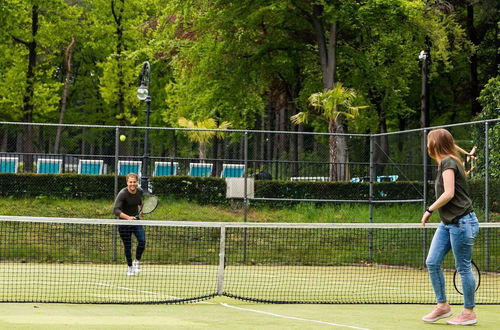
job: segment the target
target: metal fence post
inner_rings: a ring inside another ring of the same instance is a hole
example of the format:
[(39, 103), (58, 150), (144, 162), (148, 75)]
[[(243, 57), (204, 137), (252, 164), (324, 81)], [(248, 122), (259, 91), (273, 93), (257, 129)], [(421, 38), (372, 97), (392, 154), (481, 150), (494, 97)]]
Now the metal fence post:
[[(373, 223), (373, 199), (374, 195), (373, 190), (373, 183), (375, 178), (374, 155), (374, 136), (370, 134), (370, 150), (369, 169), (370, 173), (369, 174), (370, 178), (369, 183), (369, 223)], [(371, 227), (369, 230), (369, 261), (372, 262), (373, 260), (373, 230)]]
[[(247, 222), (248, 205), (249, 201), (247, 194), (247, 181), (248, 175), (247, 177), (248, 167), (248, 133), (249, 132), (245, 131), (244, 136), (244, 169), (245, 167), (244, 176), (244, 201), (243, 205), (244, 209), (244, 217), (242, 221)], [(246, 261), (246, 257), (247, 237), (247, 228), (244, 228), (244, 237), (243, 256), (243, 260)]]
[(249, 201), (247, 194), (247, 185), (248, 179), (247, 181), (248, 175), (247, 176), (248, 168), (248, 132), (245, 132), (244, 135), (244, 187), (244, 222), (247, 222), (248, 205)]
[[(422, 142), (421, 149), (422, 153), (423, 169), (423, 195), (424, 193), (423, 199), (422, 212), (424, 212), (426, 208), (427, 203), (428, 187), (427, 183), (428, 175), (428, 165), (427, 142), (427, 131), (429, 130), (425, 129), (422, 131), (423, 135), (421, 140)], [(427, 229), (424, 227), (422, 234), (422, 264), (425, 268), (426, 263), (427, 251), (427, 244), (426, 233)]]
[[(485, 147), (484, 151), (485, 157), (485, 187), (484, 206), (485, 222), (489, 222), (489, 162), (489, 122), (485, 122)], [(485, 239), (485, 269), (488, 270), (490, 269), (490, 243), (489, 230), (490, 229), (486, 228)]]
[[(115, 127), (115, 163), (114, 184), (114, 197), (115, 199), (118, 193), (118, 172), (119, 150), (119, 127)], [(113, 248), (112, 254), (113, 262), (117, 263), (117, 244), (118, 228), (115, 224), (113, 227), (113, 244), (112, 250)]]

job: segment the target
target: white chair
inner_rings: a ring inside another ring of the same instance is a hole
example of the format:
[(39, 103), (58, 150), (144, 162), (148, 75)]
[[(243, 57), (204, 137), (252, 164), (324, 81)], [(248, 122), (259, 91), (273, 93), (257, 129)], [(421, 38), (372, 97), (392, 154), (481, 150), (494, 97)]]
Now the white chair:
[(293, 181), (323, 181), (321, 182), (330, 181), (329, 178), (329, 177), (291, 177), (290, 180)]
[(78, 174), (82, 174), (99, 175), (103, 174), (104, 163), (103, 160), (98, 160), (80, 159), (78, 165)]
[(51, 159), (43, 158), (39, 158), (37, 161), (37, 173), (40, 174), (60, 174), (62, 170), (62, 159), (58, 159), (50, 158)]
[(389, 175), (385, 176), (377, 176), (376, 181), (379, 182), (394, 182), (398, 180), (399, 176), (397, 175)]
[(162, 176), (177, 175), (178, 167), (178, 162), (170, 162), (166, 161), (168, 162), (155, 162), (154, 173), (153, 171), (153, 176)]
[(190, 163), (190, 167), (188, 175), (190, 176), (201, 177), (210, 177), (212, 174), (212, 170), (213, 164), (211, 163)]

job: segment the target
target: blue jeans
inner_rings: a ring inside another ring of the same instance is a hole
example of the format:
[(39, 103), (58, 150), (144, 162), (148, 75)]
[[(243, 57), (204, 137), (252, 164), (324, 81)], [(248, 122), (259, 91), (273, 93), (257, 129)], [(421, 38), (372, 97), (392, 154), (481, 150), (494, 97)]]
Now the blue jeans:
[(451, 249), (454, 255), (456, 268), (461, 277), (463, 287), (464, 303), (464, 308), (473, 308), (475, 305), (475, 288), (476, 284), (471, 269), (472, 251), (474, 240), (479, 231), (479, 226), (477, 218), (473, 211), (459, 219), (458, 224), (445, 225), (442, 221), (439, 225), (432, 240), (426, 262), (431, 282), (433, 286), (437, 302), (446, 302), (445, 283), (444, 277), (441, 265), (445, 256)]

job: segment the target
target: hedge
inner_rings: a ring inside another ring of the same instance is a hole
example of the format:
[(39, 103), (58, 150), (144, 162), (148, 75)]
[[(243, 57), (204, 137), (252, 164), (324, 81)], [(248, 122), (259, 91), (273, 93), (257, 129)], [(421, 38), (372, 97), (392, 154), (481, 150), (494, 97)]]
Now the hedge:
[[(92, 199), (101, 198), (108, 199), (114, 195), (114, 175), (109, 175), (47, 174), (23, 174), (1, 173), (0, 178), (0, 196), (27, 196), (50, 195), (66, 198), (79, 198)], [(255, 197), (306, 199), (369, 200), (369, 183), (333, 182), (297, 182), (273, 180), (256, 180), (255, 185)], [(164, 176), (160, 177), (151, 177), (151, 183), (155, 194), (161, 196), (180, 199), (185, 199), (202, 204), (223, 205), (227, 204), (226, 193), (226, 184), (224, 179), (213, 177), (208, 178), (184, 176)], [(422, 183), (413, 181), (373, 183), (374, 200), (389, 200), (422, 199)], [(471, 196), (475, 204), (482, 208), (484, 204), (484, 179), (475, 179), (469, 181)], [(500, 212), (500, 204), (498, 200), (500, 193), (500, 179), (490, 180), (490, 212)], [(258, 201), (252, 201), (253, 204), (280, 206), (287, 206), (294, 202)], [(434, 201), (433, 187), (429, 187), (428, 201)], [(119, 188), (125, 187), (125, 176), (119, 176)]]

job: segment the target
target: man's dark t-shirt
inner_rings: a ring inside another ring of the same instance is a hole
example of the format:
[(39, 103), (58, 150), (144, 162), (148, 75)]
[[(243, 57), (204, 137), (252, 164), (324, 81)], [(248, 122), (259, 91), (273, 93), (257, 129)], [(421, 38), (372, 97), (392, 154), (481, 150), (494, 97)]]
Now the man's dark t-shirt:
[(143, 190), (138, 187), (136, 194), (131, 194), (125, 186), (118, 194), (115, 201), (114, 206), (114, 213), (118, 218), (121, 212), (122, 212), (130, 216), (136, 216), (139, 212), (139, 205), (142, 205)]

